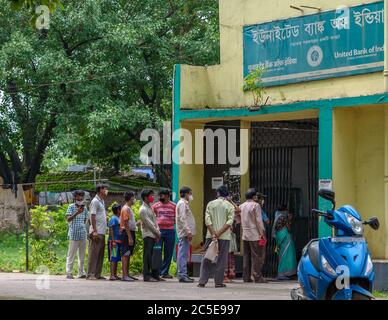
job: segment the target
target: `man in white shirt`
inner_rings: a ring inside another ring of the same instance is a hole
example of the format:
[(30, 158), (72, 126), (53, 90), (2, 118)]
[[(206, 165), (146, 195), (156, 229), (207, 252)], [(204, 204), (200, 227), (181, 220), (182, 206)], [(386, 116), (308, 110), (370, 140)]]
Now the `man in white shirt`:
[(105, 280), (105, 278), (101, 275), (103, 266), (105, 247), (105, 236), (107, 229), (107, 217), (105, 205), (104, 201), (107, 197), (108, 193), (108, 186), (100, 184), (96, 188), (97, 193), (91, 202), (90, 207), (90, 224), (89, 237), (90, 235), (89, 244), (88, 271), (87, 279), (92, 280), (96, 280), (100, 279)]
[(196, 226), (194, 217), (190, 208), (189, 203), (193, 200), (192, 191), (189, 187), (182, 187), (180, 191), (180, 199), (176, 207), (176, 223), (179, 242), (178, 245), (177, 268), (178, 274), (178, 278), (180, 282), (188, 283), (192, 283), (194, 280), (188, 276), (187, 269), (187, 263), (189, 258), (191, 241), (196, 232)]

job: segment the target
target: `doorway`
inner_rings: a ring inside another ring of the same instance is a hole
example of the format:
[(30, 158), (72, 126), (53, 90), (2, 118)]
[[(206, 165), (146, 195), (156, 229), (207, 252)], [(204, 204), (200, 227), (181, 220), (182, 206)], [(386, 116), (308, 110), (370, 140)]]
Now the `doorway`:
[(270, 219), (270, 223), (267, 227), (267, 235), (268, 241), (265, 264), (263, 271), (265, 277), (276, 277), (277, 271), (277, 257), (275, 253), (275, 242), (272, 236), (272, 228), (276, 209), (284, 203), (293, 215), (291, 233), (295, 244), (297, 261), (299, 261), (304, 247), (312, 238), (316, 238), (318, 233), (318, 221), (316, 216), (311, 213), (311, 209), (316, 208), (318, 204), (317, 190), (318, 186), (318, 119), (307, 119), (307, 120), (270, 122), (260, 122), (252, 123), (250, 158), (250, 186), (267, 195), (264, 210)]

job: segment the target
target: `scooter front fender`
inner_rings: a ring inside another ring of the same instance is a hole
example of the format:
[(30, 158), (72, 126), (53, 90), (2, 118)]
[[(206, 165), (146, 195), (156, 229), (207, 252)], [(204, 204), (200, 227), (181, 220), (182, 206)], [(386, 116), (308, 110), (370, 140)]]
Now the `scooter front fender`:
[(343, 289), (335, 293), (333, 297), (332, 296), (332, 300), (352, 300), (353, 298), (353, 293), (355, 292), (370, 299), (374, 299), (373, 295), (368, 291), (358, 285), (350, 285), (350, 287), (346, 289)]

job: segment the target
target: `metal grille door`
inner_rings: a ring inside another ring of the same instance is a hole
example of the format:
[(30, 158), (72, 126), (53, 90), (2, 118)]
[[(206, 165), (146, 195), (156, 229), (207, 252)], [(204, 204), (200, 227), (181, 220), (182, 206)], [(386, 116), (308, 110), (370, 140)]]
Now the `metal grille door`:
[[(267, 243), (266, 259), (263, 271), (265, 277), (276, 277), (277, 273), (277, 256), (275, 253), (275, 241), (272, 234), (272, 229), (275, 212), (279, 205), (284, 204), (289, 205), (292, 186), (293, 151), (297, 148), (294, 147), (272, 147), (268, 148), (256, 148), (251, 150), (250, 169), (250, 185), (268, 196), (266, 200), (264, 208), (271, 222), (267, 229), (268, 245)], [(311, 209), (315, 207), (317, 203), (317, 185), (318, 181), (317, 158), (317, 146), (311, 146), (307, 147), (302, 147), (307, 149), (308, 155), (308, 182), (308, 202), (308, 239), (317, 237), (317, 218), (311, 214)]]
[(271, 230), (274, 219), (274, 214), (278, 206), (283, 203), (288, 203), (291, 185), (292, 161), (292, 148), (288, 147), (277, 147), (273, 148), (263, 148), (252, 150), (251, 155), (250, 172), (250, 176), (251, 185), (255, 187), (259, 191), (269, 196), (266, 200), (265, 207), (266, 212), (271, 222), (270, 227), (267, 227), (267, 234), (268, 240), (265, 266), (264, 264), (263, 272), (266, 277), (276, 277), (277, 257), (274, 252), (275, 248), (275, 242), (272, 236)]

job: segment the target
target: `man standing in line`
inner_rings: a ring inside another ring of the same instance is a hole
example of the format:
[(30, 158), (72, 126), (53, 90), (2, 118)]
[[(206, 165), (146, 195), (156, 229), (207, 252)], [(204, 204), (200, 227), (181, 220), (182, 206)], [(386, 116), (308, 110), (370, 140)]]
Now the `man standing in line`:
[(190, 278), (187, 271), (187, 265), (189, 258), (191, 241), (196, 233), (196, 223), (189, 204), (193, 199), (192, 190), (188, 187), (182, 187), (180, 190), (180, 199), (176, 207), (176, 222), (178, 237), (178, 254), (177, 258), (178, 278), (180, 282), (186, 283), (190, 283), (194, 282), (194, 279)]
[(142, 235), (144, 243), (143, 256), (143, 280), (146, 282), (156, 282), (161, 280), (160, 275), (158, 270), (152, 268), (152, 261), (153, 251), (154, 245), (160, 241), (161, 234), (159, 228), (157, 224), (156, 218), (151, 206), (154, 201), (154, 191), (146, 189), (142, 191), (141, 196), (143, 203), (139, 210), (141, 222), (142, 230)]
[(258, 199), (258, 202), (261, 208), (263, 225), (264, 227), (264, 232), (263, 245), (259, 245), (259, 260), (261, 264), (259, 267), (261, 271), (263, 269), (265, 263), (266, 253), (266, 246), (268, 230), (267, 230), (270, 224), (270, 220), (267, 214), (264, 210), (263, 208), (264, 208), (265, 199), (267, 196), (262, 193), (258, 193), (257, 195)]
[(88, 272), (87, 279), (92, 280), (99, 280), (97, 279), (105, 280), (105, 278), (101, 275), (103, 267), (104, 256), (105, 250), (105, 237), (107, 229), (107, 217), (105, 205), (104, 201), (107, 197), (108, 193), (108, 187), (102, 184), (96, 185), (96, 190), (97, 194), (93, 199), (90, 205), (90, 217), (91, 223), (89, 233), (90, 237), (89, 244), (89, 249)]
[(241, 220), (243, 232), (242, 240), (243, 238), (243, 278), (244, 282), (252, 282), (252, 273), (255, 283), (262, 283), (267, 282), (263, 279), (261, 270), (262, 266), (261, 258), (259, 254), (259, 240), (264, 238), (264, 227), (262, 218), (260, 205), (256, 202), (258, 201), (257, 191), (251, 187), (246, 193), (246, 201), (240, 206), (241, 214)]
[(155, 204), (152, 207), (157, 219), (157, 223), (160, 229), (161, 235), (161, 239), (159, 244), (163, 250), (163, 259), (161, 271), (161, 277), (165, 279), (171, 279), (174, 277), (169, 274), (169, 271), (173, 255), (175, 242), (175, 229), (174, 231), (175, 217), (176, 206), (170, 199), (170, 191), (166, 189), (162, 189), (159, 193), (159, 201)]
[(134, 214), (131, 208), (135, 203), (136, 200), (134, 192), (125, 192), (124, 197), (126, 204), (122, 207), (120, 217), (120, 231), (123, 239), (122, 250), (122, 268), (123, 276), (122, 281), (128, 281), (139, 280), (134, 277), (129, 275), (130, 258), (134, 253), (135, 248), (136, 244), (136, 232), (137, 228)]
[(227, 286), (223, 283), (224, 279), (224, 273), (226, 266), (228, 257), (230, 240), (231, 238), (231, 227), (233, 223), (234, 213), (235, 208), (227, 199), (229, 194), (227, 186), (222, 186), (217, 189), (217, 199), (209, 202), (206, 208), (205, 219), (205, 223), (208, 229), (206, 239), (205, 248), (207, 248), (213, 240), (218, 240), (218, 248), (219, 252), (216, 264), (213, 264), (203, 257), (202, 260), (200, 270), (200, 278), (198, 287), (204, 288), (210, 277), (212, 269), (215, 268), (214, 280), (216, 288), (222, 288)]
[(66, 267), (67, 279), (74, 279), (72, 273), (74, 261), (76, 255), (78, 250), (78, 278), (86, 278), (86, 275), (84, 267), (84, 263), (86, 248), (86, 242), (87, 234), (86, 225), (85, 225), (88, 218), (88, 211), (86, 208), (84, 200), (85, 191), (77, 190), (73, 192), (75, 203), (69, 205), (67, 212), (66, 217), (69, 227), (68, 233), (69, 243), (69, 247), (67, 256)]

